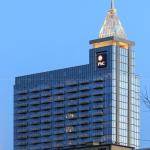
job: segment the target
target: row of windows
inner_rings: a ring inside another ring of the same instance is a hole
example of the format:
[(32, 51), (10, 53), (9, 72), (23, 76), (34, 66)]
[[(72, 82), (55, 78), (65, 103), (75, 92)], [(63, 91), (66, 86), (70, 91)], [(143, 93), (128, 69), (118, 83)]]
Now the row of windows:
[[(54, 115), (52, 120), (52, 115), (51, 117), (50, 117), (46, 120), (43, 119), (46, 117), (42, 117), (44, 118), (42, 119), (41, 115), (43, 115), (38, 113), (37, 115), (35, 114), (31, 114), (30, 116), (24, 115), (17, 115), (15, 119), (16, 120), (28, 120), (29, 118), (33, 119), (31, 118), (35, 119), (36, 118), (41, 118), (41, 120), (43, 120), (45, 122), (49, 121), (50, 122), (53, 120), (53, 121), (58, 122), (63, 121), (61, 120), (65, 120), (66, 117), (63, 115), (55, 116), (54, 118)], [(93, 113), (89, 115), (90, 114), (80, 113), (78, 118), (88, 118), (93, 117), (93, 118), (97, 116), (103, 116), (103, 112), (99, 112), (101, 111), (94, 113)], [(106, 117), (107, 120), (109, 120), (109, 117)], [(74, 118), (71, 119), (78, 119), (74, 117)]]
[[(103, 103), (99, 102), (96, 103), (91, 104), (87, 104), (76, 106), (69, 106), (69, 108), (66, 104), (67, 107), (66, 108), (64, 104), (54, 105), (42, 105), (37, 107), (37, 106), (27, 108), (27, 107), (20, 108), (15, 111), (16, 114), (21, 114), (23, 115), (28, 114), (29, 116), (33, 114), (33, 115), (36, 114), (35, 117), (37, 114), (37, 116), (41, 114), (41, 116), (45, 116), (45, 112), (47, 114), (54, 115), (58, 115), (66, 113), (77, 112), (93, 111), (93, 113), (97, 110), (99, 109), (100, 110), (105, 108)], [(61, 107), (61, 109), (59, 105), (63, 105)], [(108, 107), (107, 105), (106, 107)]]
[[(37, 132), (33, 132), (29, 134), (27, 133), (21, 134), (17, 134), (15, 140), (24, 140), (28, 138), (29, 140), (29, 141), (33, 139), (33, 140), (38, 138), (45, 139), (50, 139), (52, 140), (48, 142), (57, 141), (64, 141), (67, 139), (65, 138), (70, 139), (78, 139), (82, 138), (95, 137), (101, 137), (105, 134), (103, 133), (105, 132), (106, 137), (108, 135), (110, 135), (110, 133), (108, 134), (106, 134), (105, 130), (104, 132), (100, 129), (92, 130), (92, 132), (88, 131), (83, 131), (75, 132), (74, 134), (74, 130), (76, 130), (72, 127), (67, 127), (63, 132), (67, 134), (63, 135), (65, 134), (55, 134), (55, 135), (51, 132), (47, 130), (47, 132), (45, 131), (38, 132), (37, 130)], [(53, 133), (54, 133), (58, 132), (54, 130)]]
[[(29, 141), (29, 142), (25, 140), (26, 141), (17, 141), (16, 144), (16, 148), (20, 150), (23, 148), (23, 149), (27, 149), (28, 145), (30, 145), (30, 148), (33, 150), (46, 149), (50, 149), (55, 150), (59, 148), (59, 149), (62, 148), (66, 148), (70, 146), (76, 145), (80, 146), (80, 144), (86, 144), (86, 142), (89, 146), (90, 144), (93, 145), (95, 143), (110, 143), (112, 141), (110, 136), (102, 136), (100, 137), (94, 137), (91, 139), (92, 138), (88, 138), (73, 140), (69, 140), (69, 139), (65, 141), (58, 141), (58, 142), (56, 141), (52, 143), (49, 140), (45, 139), (39, 140), (41, 139), (33, 140)], [(104, 150), (107, 148), (102, 148), (99, 150)]]
[(66, 99), (70, 100), (71, 99), (77, 99), (81, 97), (82, 98), (86, 98), (92, 96), (96, 96), (103, 95), (104, 93), (104, 91), (99, 89), (100, 90), (95, 90), (83, 92), (78, 91), (78, 93), (74, 93), (68, 94), (65, 93), (65, 94), (54, 96), (56, 95), (51, 96), (49, 92), (46, 96), (42, 96), (41, 94), (40, 93), (29, 96), (18, 96), (14, 99), (18, 100), (22, 100), (24, 101), (32, 99), (33, 100), (38, 100), (42, 97), (42, 98), (47, 97), (49, 97), (51, 100), (56, 101), (60, 101)]
[[(66, 86), (70, 87), (70, 88), (72, 87), (81, 85), (81, 87), (84, 86), (82, 87), (89, 85), (90, 83), (92, 87), (98, 84), (102, 84), (100, 83), (104, 82), (104, 79), (102, 78), (98, 78), (100, 79), (97, 79), (93, 81), (93, 80), (91, 81), (87, 80), (83, 81), (66, 81), (66, 84), (58, 84), (52, 87), (53, 86), (40, 86), (39, 88), (35, 88), (28, 90), (20, 90), (19, 92), (19, 90), (14, 93), (17, 94), (21, 94), (19, 95), (30, 93), (28, 92), (34, 93), (42, 91), (49, 91), (55, 89), (59, 89), (57, 90), (61, 89), (66, 88)], [(93, 84), (93, 85), (91, 84), (92, 82)]]
[[(31, 116), (23, 115), (17, 115), (15, 118), (15, 120), (28, 120), (30, 118), (34, 118), (32, 119), (37, 118), (41, 118), (42, 121), (43, 119), (43, 122), (47, 122), (47, 121), (51, 122), (52, 121), (59, 122), (64, 120), (67, 118), (63, 115), (60, 115), (56, 117), (52, 116), (54, 117), (46, 117), (47, 118), (46, 121), (44, 116), (42, 119), (41, 116), (41, 115), (39, 112), (36, 116), (36, 112), (35, 114), (31, 114)], [(73, 118), (76, 119), (80, 119), (82, 118), (81, 122), (82, 121), (85, 121), (86, 123), (86, 119), (91, 118), (92, 116), (92, 120), (96, 122), (96, 121), (101, 122), (104, 120), (100, 117), (104, 115), (103, 114), (102, 112), (99, 112), (97, 113), (94, 114), (94, 112), (91, 117), (89, 114), (89, 116), (86, 114), (82, 113), (78, 114), (80, 115), (80, 118), (79, 117), (77, 118)], [(109, 120), (110, 118), (108, 117), (107, 116), (105, 120)], [(85, 119), (85, 120), (83, 119), (84, 117)], [(98, 118), (99, 117), (101, 118)]]
[(45, 98), (41, 98), (34, 100), (19, 101), (15, 102), (15, 106), (18, 107), (26, 107), (34, 105), (32, 106), (37, 107), (35, 106), (40, 107), (40, 105), (52, 105), (49, 103), (62, 103), (62, 102), (66, 104), (64, 105), (71, 106), (78, 105), (80, 101), (82, 103), (80, 104), (90, 103), (88, 102), (92, 103), (91, 102), (95, 103), (96, 102), (100, 102), (104, 101), (103, 95), (98, 95), (94, 96), (85, 98), (80, 98), (79, 100), (79, 98), (67, 100), (64, 99), (64, 97), (58, 97), (55, 99), (49, 97)]

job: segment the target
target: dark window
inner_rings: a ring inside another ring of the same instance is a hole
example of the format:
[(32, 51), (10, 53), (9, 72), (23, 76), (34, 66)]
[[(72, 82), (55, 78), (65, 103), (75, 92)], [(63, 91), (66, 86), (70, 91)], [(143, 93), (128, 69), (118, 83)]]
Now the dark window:
[(97, 150), (106, 150), (106, 148), (100, 148)]

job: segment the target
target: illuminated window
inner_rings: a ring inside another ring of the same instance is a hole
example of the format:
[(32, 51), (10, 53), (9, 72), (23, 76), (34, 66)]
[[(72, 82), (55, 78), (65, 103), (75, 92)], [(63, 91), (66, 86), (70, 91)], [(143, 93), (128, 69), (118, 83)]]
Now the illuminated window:
[(72, 133), (74, 131), (74, 127), (72, 126), (68, 127), (66, 127), (66, 132), (68, 133)]
[(69, 113), (67, 114), (66, 115), (66, 119), (71, 119), (75, 118), (75, 114), (73, 113)]

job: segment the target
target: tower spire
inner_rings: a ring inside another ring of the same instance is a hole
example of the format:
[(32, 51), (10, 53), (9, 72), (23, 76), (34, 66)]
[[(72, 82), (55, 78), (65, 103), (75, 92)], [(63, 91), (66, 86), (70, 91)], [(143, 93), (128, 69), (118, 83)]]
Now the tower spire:
[(101, 29), (99, 34), (99, 38), (102, 38), (109, 37), (113, 36), (125, 39), (127, 38), (126, 34), (119, 19), (117, 15), (117, 10), (115, 8), (115, 0), (111, 0), (111, 7), (109, 11), (108, 12), (103, 25)]
[(111, 9), (115, 9), (115, 1), (113, 0), (111, 0)]

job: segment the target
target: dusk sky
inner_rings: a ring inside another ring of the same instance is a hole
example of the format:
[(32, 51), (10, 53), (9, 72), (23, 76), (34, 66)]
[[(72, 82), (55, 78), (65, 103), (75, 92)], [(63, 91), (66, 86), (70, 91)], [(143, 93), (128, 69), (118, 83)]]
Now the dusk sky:
[[(0, 76), (0, 150), (13, 150), (13, 86), (15, 82), (15, 77), (18, 76), (35, 73), (85, 64), (87, 64), (89, 60), (89, 48), (90, 50), (89, 40), (98, 38), (98, 34), (102, 25), (107, 12), (110, 6), (110, 0), (0, 0)], [(141, 81), (141, 92), (143, 93), (146, 87), (147, 88), (150, 96), (150, 16), (150, 0), (116, 0), (116, 6), (118, 10), (118, 14), (128, 36), (128, 40), (133, 40), (136, 44), (135, 48), (136, 58), (136, 71), (139, 76)], [(150, 147), (150, 111), (144, 105), (141, 99), (141, 147)]]

